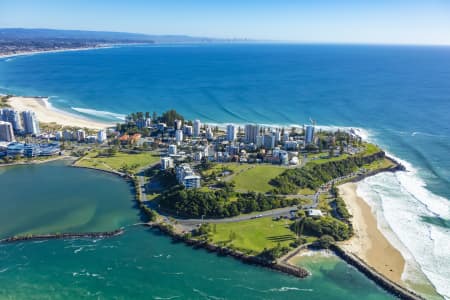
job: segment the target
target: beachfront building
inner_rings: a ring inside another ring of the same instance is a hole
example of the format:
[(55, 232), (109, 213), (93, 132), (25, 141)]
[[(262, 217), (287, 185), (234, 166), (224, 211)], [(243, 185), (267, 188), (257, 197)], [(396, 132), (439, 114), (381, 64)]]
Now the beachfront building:
[(230, 124), (228, 125), (227, 126), (227, 140), (231, 142), (233, 142), (236, 138), (237, 137), (236, 126), (231, 124)]
[(71, 141), (73, 138), (73, 134), (72, 132), (68, 130), (64, 130), (62, 134), (63, 139), (66, 141)]
[(23, 111), (22, 113), (22, 117), (24, 126), (24, 130), (25, 134), (29, 134), (34, 135), (36, 136), (40, 134), (40, 130), (39, 123), (35, 114), (33, 111)]
[(193, 124), (193, 136), (195, 137), (199, 137), (201, 133), (201, 121), (198, 119), (196, 119)]
[(7, 108), (5, 108), (0, 110), (0, 120), (3, 121), (11, 123), (12, 127), (15, 132), (20, 132), (22, 129), (21, 120), (19, 112), (15, 110)]
[(102, 130), (98, 131), (97, 135), (97, 139), (98, 143), (102, 144), (103, 143), (107, 141), (107, 135), (105, 130)]
[(256, 144), (257, 142), (257, 138), (260, 134), (260, 126), (258, 125), (247, 124), (246, 126), (245, 124), (245, 141), (248, 143), (252, 143)]
[(80, 142), (84, 141), (86, 138), (86, 134), (84, 130), (82, 129), (78, 129), (76, 133), (77, 141)]
[(161, 170), (166, 170), (174, 167), (174, 162), (172, 158), (170, 157), (162, 157), (161, 160), (160, 165), (161, 163)]
[(61, 131), (57, 131), (55, 134), (55, 140), (59, 141), (63, 139), (63, 132)]
[(0, 141), (2, 141), (11, 142), (15, 140), (13, 129), (13, 127), (11, 123), (3, 121), (0, 121)]
[(184, 185), (186, 189), (195, 188), (200, 188), (201, 184), (201, 177), (195, 174), (191, 168), (188, 164), (182, 164), (176, 167), (176, 177), (179, 183)]
[(314, 137), (314, 126), (312, 125), (307, 125), (305, 128), (305, 144), (309, 144), (313, 143)]
[(177, 144), (180, 144), (183, 140), (183, 131), (181, 129), (177, 129), (175, 133), (175, 137)]

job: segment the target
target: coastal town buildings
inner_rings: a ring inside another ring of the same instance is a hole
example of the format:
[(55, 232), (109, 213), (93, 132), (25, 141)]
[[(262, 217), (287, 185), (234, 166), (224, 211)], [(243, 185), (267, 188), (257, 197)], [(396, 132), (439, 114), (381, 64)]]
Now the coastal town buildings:
[(86, 134), (84, 130), (82, 129), (80, 129), (76, 131), (76, 138), (78, 142), (81, 142), (85, 140), (86, 138)]
[(106, 142), (107, 138), (107, 135), (105, 130), (99, 130), (97, 134), (97, 139), (98, 143), (102, 144), (102, 143)]
[(73, 134), (72, 132), (68, 130), (64, 130), (62, 134), (63, 138), (65, 141), (69, 141), (73, 139)]
[(161, 160), (161, 170), (167, 170), (174, 167), (174, 162), (172, 158), (170, 157), (162, 157)]
[(13, 131), (13, 127), (11, 123), (10, 122), (0, 121), (0, 141), (3, 141), (10, 142), (15, 140), (14, 132)]
[(227, 140), (231, 142), (235, 141), (237, 136), (236, 127), (235, 125), (229, 124), (226, 129), (227, 135)]
[(141, 118), (137, 120), (136, 119), (135, 123), (138, 128), (139, 129), (146, 128), (150, 128), (151, 126), (151, 119), (149, 118)]
[(260, 126), (258, 125), (247, 124), (246, 126), (245, 124), (245, 141), (248, 143), (257, 143), (257, 138), (260, 134)]
[(180, 120), (175, 120), (174, 123), (174, 128), (175, 130), (179, 130), (182, 129), (182, 121)]
[(211, 127), (207, 127), (206, 132), (206, 137), (208, 140), (212, 140), (214, 137), (214, 135)]
[(312, 125), (307, 125), (305, 128), (305, 142), (306, 144), (310, 144), (313, 143), (314, 137), (314, 126)]
[(40, 134), (40, 130), (39, 123), (35, 114), (33, 111), (23, 111), (21, 115), (22, 115), (23, 122), (24, 126), (24, 130), (25, 134), (29, 134), (34, 135), (36, 136)]
[(181, 129), (177, 129), (175, 133), (175, 136), (177, 144), (180, 144), (183, 140), (183, 131)]
[(184, 185), (186, 189), (195, 188), (200, 188), (201, 184), (200, 186), (201, 177), (195, 174), (191, 167), (187, 164), (182, 164), (176, 167), (176, 177), (179, 183)]
[(201, 133), (201, 121), (198, 119), (196, 119), (193, 124), (193, 136), (195, 137), (199, 137)]
[(19, 132), (22, 131), (21, 119), (20, 116), (19, 112), (13, 109), (5, 108), (4, 108), (0, 110), (0, 120), (3, 121), (11, 123), (12, 127), (15, 132)]
[(193, 127), (189, 125), (184, 124), (186, 125), (183, 126), (183, 133), (187, 136), (192, 136), (193, 134)]
[(42, 144), (24, 143), (15, 142), (11, 143), (7, 146), (6, 156), (11, 157), (25, 157), (30, 158), (38, 156), (52, 156), (60, 154), (61, 150), (59, 143), (46, 143)]
[(177, 153), (177, 146), (172, 144), (173, 145), (169, 145), (168, 150), (168, 154), (171, 155), (176, 155)]
[(263, 140), (263, 144), (265, 149), (273, 149), (275, 146), (276, 142), (276, 138), (274, 133), (272, 133), (264, 135)]

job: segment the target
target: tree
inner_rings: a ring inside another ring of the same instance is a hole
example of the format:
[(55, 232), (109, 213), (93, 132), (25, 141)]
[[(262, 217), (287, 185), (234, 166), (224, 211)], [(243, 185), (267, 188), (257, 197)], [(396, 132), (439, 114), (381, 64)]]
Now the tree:
[(323, 248), (328, 249), (335, 241), (333, 237), (329, 235), (324, 235), (319, 238), (319, 245)]

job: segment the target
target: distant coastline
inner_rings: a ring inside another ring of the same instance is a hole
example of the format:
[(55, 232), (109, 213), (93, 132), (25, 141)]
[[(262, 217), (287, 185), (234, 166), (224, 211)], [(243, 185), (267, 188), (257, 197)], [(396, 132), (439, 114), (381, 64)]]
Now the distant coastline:
[(13, 53), (7, 52), (0, 52), (0, 59), (12, 58), (13, 57), (32, 55), (38, 54), (55, 53), (63, 52), (78, 51), (83, 51), (100, 49), (104, 49), (111, 48), (116, 46), (120, 46), (117, 44), (107, 44), (103, 45), (85, 47), (73, 48), (74, 47), (59, 49), (51, 48), (39, 50), (30, 50), (18, 51)]

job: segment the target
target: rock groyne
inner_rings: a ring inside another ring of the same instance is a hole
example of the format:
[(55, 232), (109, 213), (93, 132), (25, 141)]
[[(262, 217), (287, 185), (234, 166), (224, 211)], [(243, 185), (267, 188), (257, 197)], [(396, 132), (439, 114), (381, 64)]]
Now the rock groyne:
[(54, 239), (66, 239), (89, 238), (93, 239), (96, 238), (107, 238), (116, 236), (120, 235), (125, 231), (122, 229), (112, 231), (108, 232), (97, 232), (75, 233), (66, 233), (44, 234), (33, 234), (20, 236), (16, 236), (5, 238), (0, 240), (0, 243), (11, 243), (25, 241), (47, 240)]
[(424, 298), (417, 294), (411, 291), (388, 279), (367, 264), (362, 260), (354, 255), (346, 252), (337, 245), (331, 245), (330, 250), (332, 250), (335, 254), (346, 262), (354, 267), (385, 290), (396, 297), (400, 299), (413, 300), (424, 300)]

